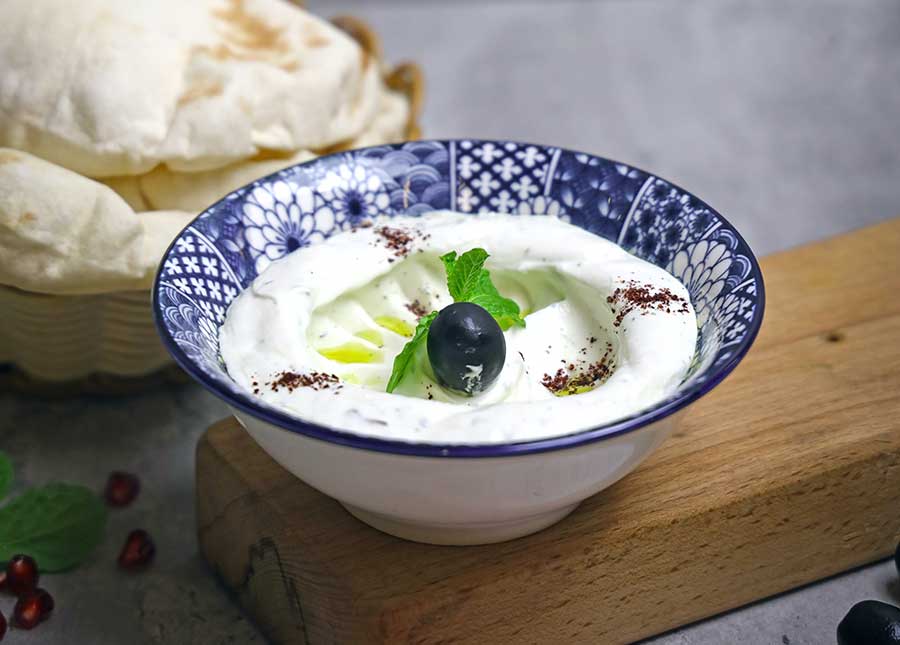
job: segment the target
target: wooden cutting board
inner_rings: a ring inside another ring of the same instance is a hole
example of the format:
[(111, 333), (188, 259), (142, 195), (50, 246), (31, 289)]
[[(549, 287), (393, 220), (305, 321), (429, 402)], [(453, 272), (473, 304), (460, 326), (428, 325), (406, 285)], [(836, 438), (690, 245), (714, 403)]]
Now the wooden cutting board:
[(889, 555), (900, 535), (900, 219), (764, 259), (768, 304), (763, 330), (746, 360), (723, 384), (692, 407), (679, 431), (638, 470), (584, 503), (562, 523), (535, 535), (502, 544), (473, 547), (440, 547), (404, 542), (363, 525), (326, 497), (297, 480), (271, 460), (232, 419), (213, 425), (200, 441), (197, 453), (197, 496), (200, 549), (226, 586), (272, 640), (281, 643), (590, 643), (622, 643), (655, 634)]

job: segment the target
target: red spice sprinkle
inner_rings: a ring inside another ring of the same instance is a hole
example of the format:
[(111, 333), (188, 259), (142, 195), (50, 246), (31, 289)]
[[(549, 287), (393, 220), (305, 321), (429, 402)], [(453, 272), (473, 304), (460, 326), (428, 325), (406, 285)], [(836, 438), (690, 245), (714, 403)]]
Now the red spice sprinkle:
[(315, 390), (328, 389), (332, 383), (339, 383), (339, 379), (336, 375), (315, 371), (305, 374), (285, 371), (279, 374), (276, 379), (267, 384), (273, 391), (277, 391), (282, 388), (286, 388), (290, 393), (300, 387), (309, 387)]
[[(615, 368), (614, 362), (611, 357), (612, 349), (611, 343), (607, 343), (607, 350), (600, 360), (590, 364), (575, 372), (575, 363), (569, 363), (552, 374), (545, 373), (541, 382), (547, 389), (556, 394), (577, 394), (579, 389), (600, 384), (609, 378)], [(585, 361), (579, 361), (582, 365)]]
[(394, 256), (398, 258), (406, 256), (410, 252), (410, 247), (414, 239), (410, 233), (404, 229), (382, 226), (375, 231), (384, 241), (386, 247), (390, 250), (394, 252)]
[(553, 375), (545, 374), (542, 379), (542, 385), (552, 392), (561, 393), (576, 394), (580, 388), (591, 387), (604, 381), (609, 377), (614, 368), (606, 359), (602, 359), (589, 365), (579, 373), (571, 374), (561, 368)]
[(688, 302), (667, 288), (658, 289), (650, 284), (642, 285), (632, 280), (623, 288), (616, 288), (607, 300), (616, 316), (614, 322), (614, 326), (620, 326), (625, 316), (636, 309), (640, 309), (643, 316), (650, 311), (654, 310), (669, 313), (689, 313)]
[(590, 386), (597, 382), (601, 382), (607, 379), (612, 371), (613, 367), (605, 358), (594, 363), (590, 364), (586, 370), (574, 378), (570, 380), (570, 385), (574, 387)]
[(556, 393), (565, 389), (569, 381), (569, 376), (564, 369), (560, 368), (554, 375), (547, 374), (545, 373), (542, 379), (542, 385), (552, 392)]
[(429, 313), (428, 309), (417, 299), (412, 302), (405, 305), (406, 309), (411, 313), (418, 318), (422, 318)]

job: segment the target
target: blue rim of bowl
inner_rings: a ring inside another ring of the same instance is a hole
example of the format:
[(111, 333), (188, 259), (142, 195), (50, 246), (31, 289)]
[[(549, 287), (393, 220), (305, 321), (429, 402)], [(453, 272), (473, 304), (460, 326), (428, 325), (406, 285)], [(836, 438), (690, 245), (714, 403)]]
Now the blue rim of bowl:
[[(176, 343), (161, 319), (159, 298), (161, 273), (158, 269), (153, 283), (152, 300), (154, 322), (164, 345), (177, 364), (206, 389), (237, 410), (289, 432), (351, 448), (405, 456), (448, 458), (494, 458), (518, 456), (574, 448), (627, 434), (659, 421), (683, 409), (712, 390), (734, 370), (752, 346), (760, 330), (765, 311), (765, 288), (758, 260), (738, 230), (714, 208), (677, 184), (639, 167), (627, 164), (629, 168), (644, 172), (647, 176), (665, 181), (673, 187), (692, 196), (731, 229), (747, 249), (752, 263), (751, 272), (757, 283), (758, 313), (742, 343), (729, 358), (704, 380), (676, 397), (668, 399), (643, 411), (617, 421), (573, 433), (547, 438), (500, 444), (442, 444), (381, 439), (340, 430), (306, 421), (259, 402), (249, 395), (228, 391), (198, 368)], [(263, 176), (230, 193), (243, 192), (247, 187), (273, 179), (290, 169), (320, 163), (324, 159), (384, 146), (369, 146), (323, 156)], [(198, 218), (216, 208), (224, 197), (204, 210), (179, 232), (162, 257), (160, 269), (176, 242)], [(533, 145), (546, 148), (553, 147), (568, 153), (579, 154), (616, 163), (620, 162), (593, 154), (542, 144), (514, 141), (518, 145)], [(423, 139), (419, 142), (433, 142), (442, 144), (459, 143), (470, 139)]]

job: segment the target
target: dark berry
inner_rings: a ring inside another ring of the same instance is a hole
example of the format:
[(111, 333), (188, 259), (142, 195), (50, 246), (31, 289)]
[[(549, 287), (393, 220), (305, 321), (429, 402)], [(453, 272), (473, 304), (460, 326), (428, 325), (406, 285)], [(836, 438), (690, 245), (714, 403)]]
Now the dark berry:
[(153, 559), (155, 555), (155, 544), (147, 532), (143, 530), (139, 529), (133, 531), (129, 534), (123, 547), (118, 557), (118, 563), (120, 567), (127, 569), (135, 569), (140, 568), (150, 563)]
[(106, 485), (104, 496), (107, 503), (111, 506), (120, 507), (129, 505), (137, 496), (140, 490), (140, 482), (137, 476), (129, 473), (116, 471), (110, 474)]
[(19, 554), (13, 556), (6, 565), (6, 582), (8, 587), (14, 594), (19, 595), (32, 590), (36, 588), (39, 577), (39, 573), (37, 565), (34, 559), (27, 555)]
[(2, 641), (4, 637), (7, 630), (7, 622), (5, 616), (0, 611), (0, 641)]
[(427, 340), (427, 352), (432, 369), (439, 383), (448, 388), (469, 394), (473, 394), (486, 389), (495, 381), (503, 367), (506, 355), (506, 345), (502, 330), (495, 320), (484, 308), (472, 303), (460, 302), (445, 307), (434, 320), (429, 330)]
[(13, 614), (13, 624), (18, 628), (28, 630), (32, 629), (42, 620), (43, 616), (42, 606), (40, 597), (34, 592), (29, 592), (19, 597), (14, 607)]
[(854, 605), (840, 623), (837, 629), (837, 640), (839, 645), (895, 645), (900, 644), (900, 608), (886, 603), (874, 600), (865, 600)]
[(7, 576), (6, 572), (5, 567), (0, 570), (0, 593), (8, 590), (7, 580)]

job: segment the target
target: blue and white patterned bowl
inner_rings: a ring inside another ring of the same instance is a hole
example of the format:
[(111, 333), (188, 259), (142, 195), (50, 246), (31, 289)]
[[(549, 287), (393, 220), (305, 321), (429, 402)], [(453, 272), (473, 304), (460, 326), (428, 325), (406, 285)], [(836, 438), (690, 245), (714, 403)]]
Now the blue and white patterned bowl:
[[(422, 528), (417, 516), (383, 518), (382, 506), (364, 504), (332, 482), (319, 481), (314, 465), (300, 463), (285, 454), (312, 446), (340, 459), (363, 452), (385, 458), (416, 457), (442, 463), (533, 457), (539, 453), (562, 451), (604, 444), (607, 454), (616, 440), (657, 426), (656, 436), (644, 446), (649, 452), (671, 429), (671, 416), (710, 390), (732, 371), (747, 351), (760, 328), (764, 305), (763, 279), (753, 253), (732, 225), (705, 203), (670, 182), (628, 165), (555, 147), (507, 141), (457, 140), (415, 142), (362, 149), (324, 157), (272, 174), (234, 192), (209, 208), (178, 236), (165, 255), (154, 286), (153, 305), (160, 336), (178, 364), (232, 407), (239, 419), (274, 457), (302, 478), (343, 501), (357, 515), (387, 531), (426, 541), (472, 541), (465, 537), (443, 539), (395, 524), (408, 520)], [(689, 289), (700, 326), (697, 354), (689, 375), (671, 398), (631, 418), (563, 437), (505, 445), (471, 446), (419, 444), (371, 439), (319, 426), (276, 410), (238, 388), (229, 377), (218, 351), (218, 331), (230, 302), (275, 260), (350, 227), (357, 220), (381, 215), (418, 214), (440, 208), (474, 213), (482, 211), (556, 216), (610, 240), (677, 276)], [(486, 537), (502, 539), (522, 531), (499, 528)], [(625, 473), (617, 467), (602, 480), (607, 485)], [(646, 453), (628, 460), (632, 468)], [(600, 482), (584, 484), (595, 493)], [(470, 467), (456, 466), (450, 470), (466, 471)]]

